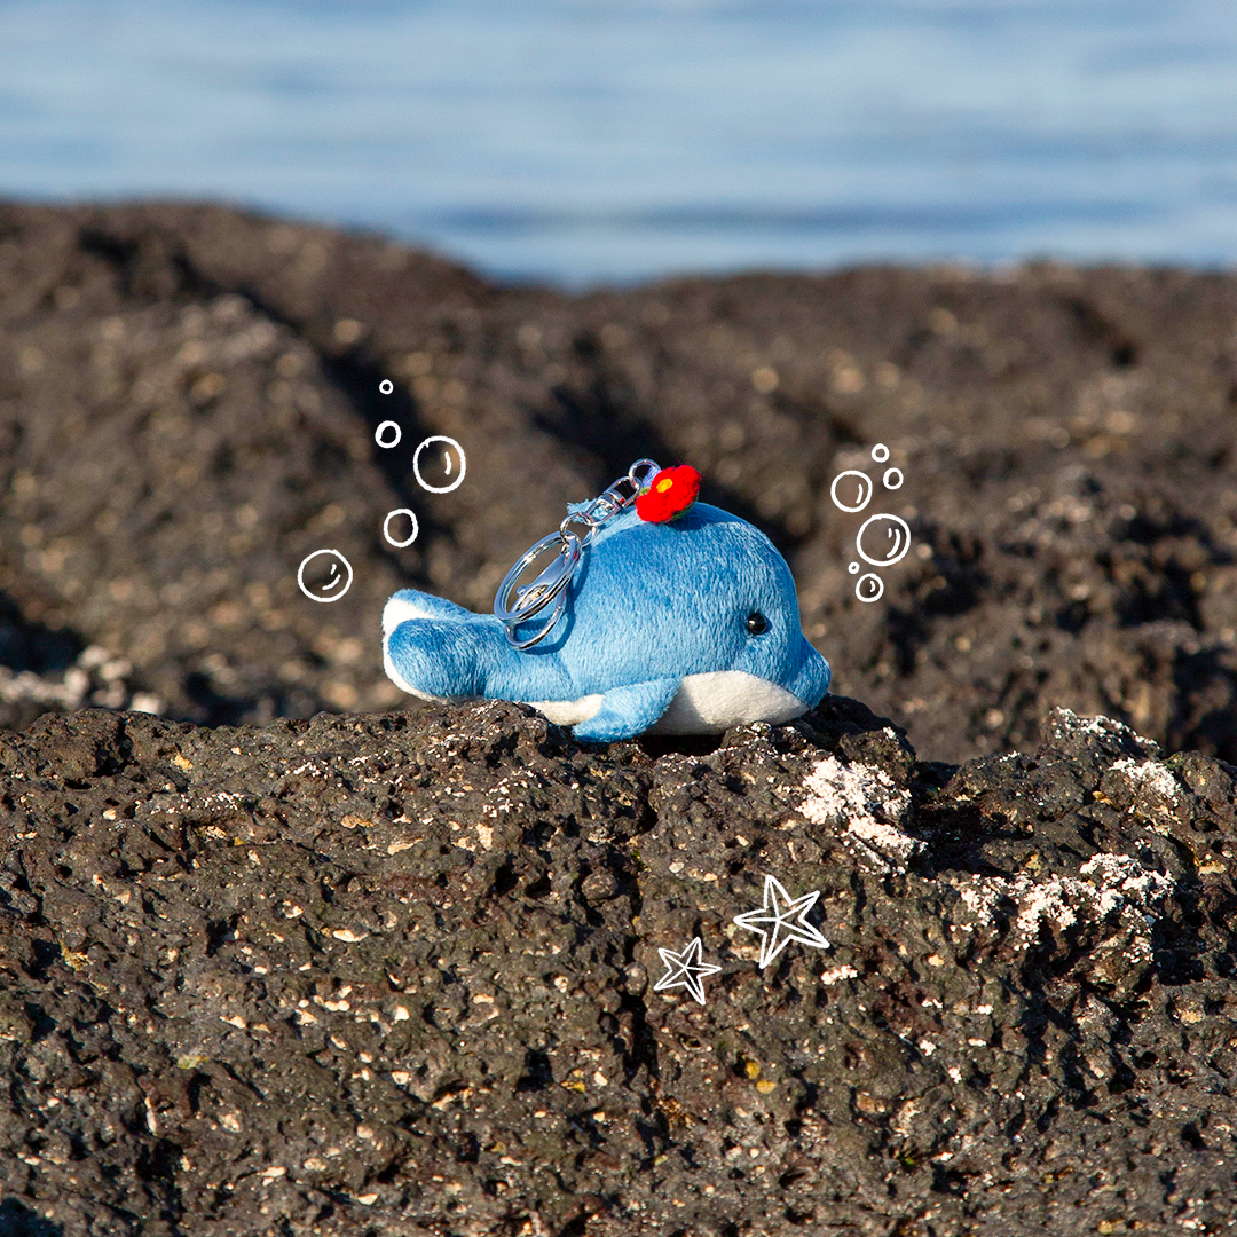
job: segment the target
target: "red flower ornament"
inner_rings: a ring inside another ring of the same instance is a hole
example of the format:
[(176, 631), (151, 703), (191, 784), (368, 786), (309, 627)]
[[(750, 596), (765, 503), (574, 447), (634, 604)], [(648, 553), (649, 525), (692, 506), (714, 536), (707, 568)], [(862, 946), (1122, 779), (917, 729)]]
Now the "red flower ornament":
[(659, 471), (648, 487), (640, 492), (636, 500), (636, 512), (643, 521), (656, 523), (666, 522), (683, 514), (697, 499), (700, 487), (700, 476), (696, 469), (689, 465), (680, 465)]

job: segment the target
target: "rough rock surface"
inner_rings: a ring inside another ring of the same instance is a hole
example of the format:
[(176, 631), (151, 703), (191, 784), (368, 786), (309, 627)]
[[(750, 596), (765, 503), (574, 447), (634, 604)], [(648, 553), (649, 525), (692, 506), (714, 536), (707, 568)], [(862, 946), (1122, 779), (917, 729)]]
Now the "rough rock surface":
[[(835, 665), (835, 687), (901, 722), (923, 755), (952, 760), (1035, 745), (1037, 719), (1055, 704), (1116, 717), (1174, 751), (1194, 749), (1237, 761), (1237, 275), (1034, 265), (988, 277), (956, 268), (698, 279), (570, 297), (535, 288), (492, 287), (463, 270), (400, 245), (208, 206), (0, 207), (0, 720), (20, 728), (45, 708), (132, 707), (216, 724), (394, 707), (397, 695), (381, 674), (377, 629), (382, 599), (412, 582), (482, 609), (515, 556), (559, 523), (566, 502), (595, 495), (639, 456), (694, 462), (705, 476), (704, 497), (758, 522), (787, 554), (798, 580), (806, 632)], [(865, 469), (878, 484), (873, 503), (909, 520), (917, 545), (889, 570), (880, 603), (857, 602), (849, 568), (861, 519), (830, 502), (831, 480), (843, 469)], [(468, 453), (467, 481), (451, 495), (428, 495), (408, 479), (413, 446), (431, 432), (457, 437)], [(320, 547), (339, 548), (357, 571), (349, 597), (319, 606), (297, 593), (296, 564)], [(388, 510), (414, 508), (422, 534), (409, 550), (392, 549), (380, 534)], [(883, 441), (906, 480), (886, 494), (870, 453)], [(402, 424), (402, 446), (382, 451), (373, 432), (383, 418)]]
[[(976, 758), (958, 767), (917, 761), (903, 734), (856, 702), (834, 697), (794, 726), (738, 728), (714, 743), (582, 747), (524, 706), (496, 704), (208, 729), (127, 711), (54, 714), (0, 738), (0, 1231), (28, 1235), (376, 1234), (739, 1237), (811, 1233), (915, 1235), (1228, 1231), (1237, 1184), (1233, 920), (1237, 899), (1237, 769), (1197, 752), (1170, 756), (1118, 723), (1053, 712), (1035, 754)], [(732, 920), (760, 905), (766, 875), (795, 898), (820, 891), (806, 919), (829, 939), (827, 949), (791, 942), (762, 972), (756, 935)], [(666, 974), (658, 950), (679, 951), (701, 938), (706, 1004), (656, 984)]]

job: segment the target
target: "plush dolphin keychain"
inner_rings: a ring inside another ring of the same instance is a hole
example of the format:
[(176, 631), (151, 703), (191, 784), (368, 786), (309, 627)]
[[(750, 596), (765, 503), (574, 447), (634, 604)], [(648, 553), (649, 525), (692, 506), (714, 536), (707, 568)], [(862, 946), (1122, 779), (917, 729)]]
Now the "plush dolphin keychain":
[[(445, 600), (414, 590), (400, 590), (388, 600), (383, 617), (385, 671), (401, 689), (425, 700), (460, 701), (482, 698), (527, 702), (557, 724), (571, 725), (578, 740), (613, 741), (644, 733), (718, 733), (733, 725), (756, 721), (784, 723), (814, 707), (829, 689), (831, 667), (802, 634), (793, 579), (785, 561), (769, 540), (751, 524), (697, 500), (700, 476), (690, 465), (664, 469), (642, 459), (593, 502), (570, 504), (559, 531), (543, 539), (518, 559), (498, 590), (492, 615), (477, 615)], [(549, 554), (552, 560), (530, 584), (519, 587), (521, 577)]]

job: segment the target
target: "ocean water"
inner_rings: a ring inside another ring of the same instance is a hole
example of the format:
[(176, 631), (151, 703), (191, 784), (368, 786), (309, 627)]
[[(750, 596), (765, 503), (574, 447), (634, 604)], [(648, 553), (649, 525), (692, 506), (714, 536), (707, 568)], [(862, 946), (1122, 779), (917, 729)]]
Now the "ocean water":
[(295, 216), (371, 228), (434, 247), (495, 275), (579, 286), (684, 272), (763, 268), (814, 269), (867, 260), (1009, 262), (1032, 256), (1231, 265), (1237, 262), (1237, 0), (409, 0), (0, 0), (0, 196), (65, 200), (147, 196), (227, 199)]

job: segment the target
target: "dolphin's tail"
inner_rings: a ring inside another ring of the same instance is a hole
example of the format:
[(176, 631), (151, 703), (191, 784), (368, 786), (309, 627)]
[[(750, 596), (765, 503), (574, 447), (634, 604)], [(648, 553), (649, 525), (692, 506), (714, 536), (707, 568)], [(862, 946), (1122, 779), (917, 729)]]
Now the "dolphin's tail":
[(572, 700), (580, 695), (552, 647), (521, 654), (509, 645), (503, 623), (494, 615), (478, 615), (441, 598), (413, 590), (400, 590), (388, 600), (383, 617), (385, 672), (401, 689), (420, 698), (434, 700), (499, 699), (521, 701)]
[(448, 601), (412, 590), (402, 590), (390, 598), (383, 612), (384, 664), (388, 676), (403, 690), (423, 699), (440, 700), (474, 699), (486, 695), (486, 685), (507, 656), (503, 628), (496, 618), (477, 615)]

